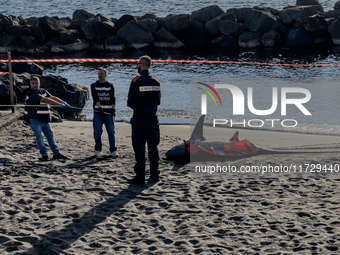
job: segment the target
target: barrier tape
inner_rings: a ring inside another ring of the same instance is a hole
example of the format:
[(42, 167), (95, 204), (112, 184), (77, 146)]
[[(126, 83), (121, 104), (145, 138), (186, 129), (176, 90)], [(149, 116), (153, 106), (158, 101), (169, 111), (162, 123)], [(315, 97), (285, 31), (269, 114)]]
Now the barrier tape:
[[(246, 62), (230, 61), (222, 61), (216, 60), (218, 61), (204, 60), (152, 60), (153, 62), (158, 63), (186, 63), (190, 64), (194, 63), (203, 64), (231, 64), (248, 65), (271, 66), (277, 66), (300, 67), (336, 67), (340, 66), (340, 65), (336, 64), (291, 64), (269, 63)], [(12, 63), (82, 63), (86, 62), (91, 63), (107, 63), (105, 62), (114, 63), (137, 63), (139, 59), (30, 59), (28, 60), (11, 60)], [(7, 60), (0, 60), (0, 63), (5, 63), (10, 62)]]

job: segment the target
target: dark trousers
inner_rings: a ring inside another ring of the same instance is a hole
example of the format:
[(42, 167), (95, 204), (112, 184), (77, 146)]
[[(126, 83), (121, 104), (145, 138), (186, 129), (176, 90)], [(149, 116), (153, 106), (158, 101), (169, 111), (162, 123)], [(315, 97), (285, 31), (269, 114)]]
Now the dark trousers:
[(153, 177), (158, 177), (159, 173), (159, 168), (158, 170), (159, 162), (159, 155), (157, 147), (160, 141), (160, 137), (159, 124), (157, 116), (142, 116), (135, 116), (130, 120), (132, 127), (132, 143), (135, 155), (136, 163), (134, 169), (137, 178), (145, 179), (145, 146), (147, 142), (148, 148), (148, 156), (150, 163), (150, 175)]

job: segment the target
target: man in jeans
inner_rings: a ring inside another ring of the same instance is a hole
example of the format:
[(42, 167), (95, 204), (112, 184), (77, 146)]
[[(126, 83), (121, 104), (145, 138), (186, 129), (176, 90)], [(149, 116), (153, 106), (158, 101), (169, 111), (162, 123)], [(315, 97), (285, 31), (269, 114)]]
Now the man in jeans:
[(44, 142), (42, 133), (46, 138), (53, 153), (53, 159), (68, 159), (67, 157), (61, 154), (59, 149), (56, 144), (53, 132), (50, 125), (51, 117), (48, 105), (58, 105), (64, 109), (69, 109), (70, 107), (68, 104), (59, 98), (52, 95), (44, 89), (40, 87), (40, 79), (34, 75), (30, 80), (30, 85), (31, 89), (27, 93), (25, 101), (26, 106), (25, 109), (25, 114), (29, 120), (30, 126), (36, 137), (36, 141), (39, 149), (42, 156), (41, 160), (48, 161), (49, 159), (46, 148)]
[(94, 111), (93, 122), (95, 145), (95, 156), (98, 157), (102, 155), (102, 141), (101, 136), (103, 131), (102, 127), (104, 123), (108, 134), (110, 150), (110, 155), (115, 158), (119, 156), (117, 152), (114, 121), (115, 119), (115, 93), (113, 84), (106, 80), (107, 75), (107, 71), (103, 68), (99, 68), (98, 73), (98, 79), (95, 83), (91, 84), (91, 91), (93, 99), (93, 107)]

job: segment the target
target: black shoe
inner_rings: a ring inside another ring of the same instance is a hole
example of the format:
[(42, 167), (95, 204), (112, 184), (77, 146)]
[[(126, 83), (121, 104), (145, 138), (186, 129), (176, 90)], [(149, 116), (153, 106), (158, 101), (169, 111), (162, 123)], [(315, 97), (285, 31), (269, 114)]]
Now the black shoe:
[(53, 154), (53, 159), (69, 159), (69, 158), (61, 154), (55, 154), (54, 156)]
[(134, 177), (133, 179), (129, 179), (126, 181), (130, 184), (145, 184), (145, 180), (143, 179), (138, 178)]
[(160, 180), (159, 176), (153, 177), (155, 176), (151, 176), (149, 179), (150, 182), (156, 182), (160, 181)]
[(45, 156), (41, 156), (43, 157), (39, 159), (42, 161), (49, 161), (49, 157), (46, 155)]

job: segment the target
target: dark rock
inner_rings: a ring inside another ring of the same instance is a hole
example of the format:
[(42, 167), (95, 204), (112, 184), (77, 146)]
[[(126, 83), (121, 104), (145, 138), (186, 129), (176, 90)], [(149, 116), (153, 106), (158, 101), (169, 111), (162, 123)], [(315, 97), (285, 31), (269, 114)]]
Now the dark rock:
[(110, 37), (111, 36), (116, 35), (117, 29), (111, 19), (103, 15), (99, 14), (90, 20), (85, 22), (82, 26), (82, 29), (87, 39), (95, 41), (104, 40)]
[(166, 29), (170, 31), (173, 30), (178, 30), (185, 29), (189, 28), (192, 24), (193, 23), (192, 18), (192, 16), (187, 14), (182, 14), (178, 15), (170, 14), (164, 19), (164, 23), (163, 25)]
[(35, 26), (39, 26), (39, 18), (33, 17), (26, 19), (27, 24), (32, 26), (37, 25)]
[(238, 39), (238, 43), (241, 48), (251, 49), (261, 47), (262, 45), (260, 41), (260, 37), (261, 35), (260, 33), (246, 32), (245, 33), (241, 35)]
[[(18, 74), (14, 73), (12, 74), (13, 80), (12, 78), (13, 84), (13, 90), (15, 93), (17, 100), (17, 102), (24, 103), (25, 98), (28, 90), (29, 90), (29, 84), (30, 74), (27, 73), (23, 74)], [(0, 76), (0, 83), (1, 83), (9, 87), (10, 87), (10, 83), (9, 74), (4, 75)], [(10, 95), (8, 90), (8, 98), (10, 98)]]
[(221, 36), (212, 40), (212, 44), (215, 44), (220, 47), (225, 48), (229, 48), (234, 49), (232, 48), (237, 48), (239, 47), (238, 42), (235, 38), (231, 36), (227, 36), (223, 35), (224, 36)]
[(247, 28), (242, 24), (231, 21), (225, 20), (223, 20), (218, 23), (219, 30), (222, 34), (227, 35), (236, 36), (234, 37), (239, 37), (239, 36), (247, 31)]
[(49, 51), (53, 48), (51, 47), (58, 46), (62, 46), (62, 44), (59, 38), (52, 38), (52, 39), (48, 41), (48, 42), (44, 44), (43, 48), (45, 51)]
[(283, 25), (284, 24), (290, 24), (294, 23), (297, 19), (306, 19), (310, 16), (312, 16), (316, 14), (322, 14), (323, 12), (323, 8), (317, 5), (313, 5), (311, 6), (302, 6), (292, 7), (286, 8), (280, 12), (279, 17)]
[(73, 42), (77, 39), (78, 39), (80, 34), (77, 30), (73, 29), (68, 29), (60, 31), (60, 40), (62, 44), (69, 44)]
[(22, 36), (20, 40), (18, 41), (16, 49), (18, 52), (25, 53), (42, 53), (43, 51), (43, 50), (33, 36)]
[(16, 51), (16, 49), (17, 37), (13, 35), (7, 34), (0, 38), (0, 53), (6, 53), (12, 51)]
[(269, 12), (274, 15), (277, 15), (278, 17), (280, 10), (274, 8), (268, 7), (262, 7), (254, 6), (253, 9), (262, 11)]
[(82, 9), (80, 10), (76, 10), (73, 14), (72, 19), (77, 21), (84, 22), (91, 19), (95, 17), (95, 15), (88, 12)]
[(280, 34), (277, 32), (273, 30), (262, 35), (260, 39), (261, 42), (264, 47), (274, 47), (280, 40)]
[(11, 25), (6, 28), (6, 32), (7, 34), (11, 34), (17, 36), (24, 27), (20, 25)]
[(216, 5), (211, 5), (213, 6), (209, 6), (196, 11), (191, 12), (192, 20), (195, 21), (202, 23), (204, 26), (205, 24), (205, 23), (220, 15), (224, 13), (224, 12), (220, 7)]
[(340, 1), (339, 1), (337, 2), (336, 2), (334, 6), (334, 10), (339, 12), (340, 10)]
[(73, 107), (80, 108), (75, 110), (74, 108), (66, 110), (58, 109), (56, 110), (65, 118), (74, 118), (78, 116), (84, 108), (89, 97), (89, 89), (84, 86), (76, 84), (69, 84), (67, 79), (63, 78), (59, 76), (47, 75), (49, 76), (39, 76), (41, 83), (41, 87), (45, 89), (53, 95), (58, 97), (65, 101)]
[(115, 22), (114, 25), (116, 26), (118, 30), (124, 27), (128, 22), (132, 21), (136, 21), (135, 17), (131, 15), (126, 15), (128, 14), (124, 15)]
[(4, 36), (6, 33), (0, 26), (0, 38)]
[(158, 22), (154, 19), (143, 19), (140, 21), (136, 23), (138, 24), (147, 31), (151, 32), (153, 34), (157, 31), (158, 27)]
[(38, 25), (32, 25), (31, 28), (32, 34), (33, 36), (40, 45), (43, 45), (45, 42), (45, 37), (43, 33)]
[(110, 51), (120, 51), (124, 49), (125, 49), (125, 45), (116, 37), (118, 36), (112, 36), (105, 40), (105, 50)]
[(158, 48), (180, 48), (186, 46), (172, 34), (167, 30), (163, 27), (161, 28), (160, 28), (154, 36), (154, 39), (153, 44)]
[(297, 0), (296, 2), (296, 6), (306, 6), (313, 5), (317, 5), (321, 6), (320, 2), (317, 0)]
[(205, 31), (211, 35), (217, 35), (219, 32), (219, 22), (224, 20), (231, 21), (235, 22), (237, 18), (236, 14), (232, 12), (228, 13), (224, 13), (220, 15), (205, 23)]
[(5, 32), (7, 28), (8, 27), (14, 25), (20, 26), (20, 23), (18, 19), (12, 16), (7, 16), (4, 15), (0, 16), (0, 26)]
[(195, 24), (191, 27), (184, 29), (171, 31), (185, 46), (192, 47), (192, 48), (197, 47), (202, 47), (206, 46), (210, 44), (210, 37), (206, 31), (205, 30), (205, 26), (200, 23), (193, 23)]
[(90, 48), (90, 45), (86, 40), (82, 39), (77, 39), (77, 40), (70, 44), (63, 45), (62, 48), (67, 52), (73, 52), (82, 51), (87, 49)]
[(328, 28), (328, 32), (329, 32), (332, 38), (333, 43), (336, 45), (340, 45), (340, 19), (338, 19), (331, 23)]
[(262, 11), (249, 8), (242, 8), (240, 9), (235, 9), (234, 11), (237, 16), (237, 18), (238, 22), (242, 23), (252, 32), (264, 33), (273, 30), (277, 30), (282, 26), (281, 23), (277, 17), (269, 12)]
[(18, 16), (17, 18), (19, 21), (19, 25), (25, 26), (23, 25), (28, 25), (27, 20), (22, 17), (23, 16)]
[(298, 29), (293, 28), (288, 32), (285, 43), (285, 47), (292, 48), (297, 48), (310, 47), (313, 42), (313, 41), (307, 33), (306, 31), (305, 31), (301, 28), (296, 28)]
[(64, 30), (70, 26), (70, 22), (63, 20), (52, 18), (46, 16), (44, 17), (39, 19), (39, 26), (41, 30), (45, 36), (46, 40), (49, 40), (53, 38), (54, 37), (59, 37), (60, 35), (60, 31)]
[[(11, 105), (10, 94), (10, 86), (6, 85), (2, 83), (0, 83), (0, 105)], [(14, 104), (16, 104), (18, 100), (17, 101), (17, 96), (15, 92), (13, 93), (14, 99)], [(14, 92), (14, 88), (13, 86), (13, 90)]]
[(90, 44), (90, 48), (88, 48), (92, 51), (105, 51), (105, 41), (100, 41), (96, 42), (89, 42)]
[(123, 42), (130, 48), (137, 49), (148, 46), (154, 39), (154, 38), (151, 33), (147, 31), (134, 21), (130, 21), (130, 22), (126, 24), (123, 28), (118, 31), (117, 36), (118, 39)]

